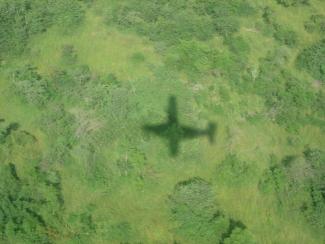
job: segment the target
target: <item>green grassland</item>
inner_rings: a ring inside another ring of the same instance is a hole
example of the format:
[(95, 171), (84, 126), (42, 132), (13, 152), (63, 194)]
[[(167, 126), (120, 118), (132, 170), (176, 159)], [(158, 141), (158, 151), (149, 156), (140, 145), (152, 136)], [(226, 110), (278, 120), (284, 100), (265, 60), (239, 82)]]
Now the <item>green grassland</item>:
[[(325, 89), (325, 3), (320, 0), (214, 0), (141, 1), (129, 0), (56, 0), (39, 1), (33, 0), (0, 0), (0, 219), (0, 243), (266, 243), (325, 243)], [(218, 125), (213, 145), (204, 137), (180, 142), (180, 153), (175, 158), (169, 154), (168, 145), (164, 139), (145, 133), (142, 125), (160, 123), (166, 119), (168, 99), (172, 94), (177, 98), (180, 123), (203, 129), (211, 120)]]

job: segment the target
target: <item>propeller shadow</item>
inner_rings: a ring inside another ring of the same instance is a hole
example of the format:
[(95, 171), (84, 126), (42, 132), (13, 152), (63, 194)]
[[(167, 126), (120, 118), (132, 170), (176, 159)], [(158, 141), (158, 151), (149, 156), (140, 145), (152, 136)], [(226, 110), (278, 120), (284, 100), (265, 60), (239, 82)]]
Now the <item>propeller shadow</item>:
[(175, 157), (179, 152), (179, 145), (182, 140), (189, 139), (193, 139), (198, 137), (207, 136), (209, 140), (209, 142), (213, 144), (215, 141), (215, 136), (217, 129), (217, 124), (210, 121), (206, 129), (198, 129), (180, 124), (178, 119), (177, 102), (175, 96), (170, 96), (169, 99), (167, 114), (167, 121), (164, 123), (153, 125), (144, 125), (143, 128), (144, 131), (152, 133), (167, 139), (168, 140), (170, 155)]

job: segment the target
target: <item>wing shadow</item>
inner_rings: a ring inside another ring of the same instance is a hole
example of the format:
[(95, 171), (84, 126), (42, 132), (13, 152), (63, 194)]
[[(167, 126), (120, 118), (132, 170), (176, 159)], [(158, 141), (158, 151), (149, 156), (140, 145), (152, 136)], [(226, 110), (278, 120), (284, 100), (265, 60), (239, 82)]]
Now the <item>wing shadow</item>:
[(171, 156), (177, 156), (179, 152), (180, 142), (186, 139), (193, 139), (204, 136), (207, 136), (212, 145), (215, 141), (215, 135), (217, 131), (217, 124), (212, 122), (209, 123), (207, 129), (197, 129), (193, 127), (188, 126), (184, 126), (180, 124), (178, 118), (177, 101), (175, 96), (170, 96), (169, 99), (167, 113), (167, 117), (166, 122), (160, 124), (152, 125), (153, 124), (143, 126), (143, 130), (146, 132), (152, 133), (156, 135), (167, 139), (168, 141), (169, 151)]

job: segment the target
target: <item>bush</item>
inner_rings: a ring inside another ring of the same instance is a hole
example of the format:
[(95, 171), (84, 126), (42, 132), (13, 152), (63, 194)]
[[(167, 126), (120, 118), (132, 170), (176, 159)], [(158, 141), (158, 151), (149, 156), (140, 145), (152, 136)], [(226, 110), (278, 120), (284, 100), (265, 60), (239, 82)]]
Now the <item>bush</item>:
[(278, 52), (270, 53), (260, 64), (260, 71), (253, 83), (253, 92), (264, 97), (268, 112), (268, 116), (279, 124), (292, 131), (296, 130), (305, 123), (310, 123), (315, 116), (317, 116), (317, 112), (314, 112), (315, 108), (314, 106), (317, 101), (317, 97), (308, 83), (299, 79), (288, 72), (284, 71), (282, 67), (287, 59), (285, 49), (279, 49)]
[(278, 205), (281, 210), (289, 210), (294, 213), (303, 215), (309, 223), (313, 224), (315, 228), (321, 229), (325, 228), (325, 199), (324, 195), (325, 183), (325, 166), (324, 168), (325, 153), (320, 150), (307, 148), (304, 153), (304, 157), (298, 156), (290, 156), (282, 159), (280, 164), (274, 162), (271, 166), (265, 173), (259, 184), (259, 189), (263, 192), (272, 192), (275, 194)]
[(244, 161), (239, 160), (236, 155), (227, 155), (225, 159), (217, 166), (217, 181), (221, 183), (221, 184), (225, 184), (231, 186), (235, 186), (237, 187), (242, 186), (248, 183), (254, 179), (254, 174), (255, 174), (252, 166), (246, 162)]
[(236, 37), (227, 38), (225, 39), (225, 43), (227, 44), (231, 52), (245, 59), (247, 58), (245, 57), (249, 54), (250, 50), (250, 47), (248, 43), (240, 36), (236, 36)]
[(141, 34), (149, 36), (153, 41), (163, 41), (172, 44), (178, 43), (179, 40), (190, 40), (193, 38), (200, 40), (205, 40), (210, 39), (215, 32), (224, 36), (228, 36), (239, 30), (239, 24), (238, 17), (254, 14), (255, 10), (245, 1), (239, 0), (224, 1), (226, 0), (210, 1), (195, 0), (190, 2), (186, 1), (152, 1), (147, 0), (139, 2), (137, 1), (132, 1), (127, 6), (123, 4), (118, 4), (112, 11), (112, 17), (107, 18), (117, 24), (134, 30)]
[(305, 27), (306, 31), (311, 33), (316, 32), (321, 33), (319, 34), (324, 34), (325, 32), (325, 15), (319, 14), (317, 15), (312, 15), (309, 20), (305, 22)]
[(233, 232), (230, 237), (226, 238), (223, 243), (226, 244), (255, 244), (256, 242), (253, 238), (252, 236), (247, 230), (243, 229), (237, 227), (237, 228), (234, 229)]
[(15, 0), (11, 1), (0, 1), (0, 53), (8, 54), (9, 52), (15, 54), (20, 53), (24, 50), (30, 36), (34, 34), (42, 32), (49, 26), (51, 21), (50, 16), (47, 11), (46, 4), (45, 2), (33, 1), (28, 1)]
[(300, 4), (307, 5), (309, 4), (309, 0), (276, 0), (278, 4), (285, 6), (283, 7), (295, 6)]
[(19, 54), (24, 51), (31, 36), (46, 31), (52, 24), (60, 24), (62, 28), (66, 28), (70, 30), (80, 24), (84, 16), (81, 3), (76, 0), (62, 1), (64, 0), (54, 1), (22, 0), (14, 0), (10, 1), (0, 1), (0, 54)]
[(172, 216), (180, 225), (177, 231), (183, 236), (190, 240), (196, 240), (196, 242), (204, 243), (208, 243), (212, 241), (217, 242), (221, 240), (222, 234), (226, 232), (229, 224), (229, 220), (224, 215), (219, 212), (215, 203), (213, 193), (210, 184), (199, 178), (194, 178), (180, 183), (175, 186), (173, 194), (170, 197)]
[(39, 106), (43, 106), (50, 100), (51, 94), (49, 86), (48, 81), (41, 76), (37, 71), (37, 68), (30, 65), (28, 65), (14, 72), (12, 81), (14, 89), (18, 94), (20, 96), (27, 102), (31, 104)]
[(47, 243), (51, 242), (51, 237), (59, 235), (59, 230), (62, 225), (61, 220), (62, 205), (60, 199), (61, 193), (59, 187), (57, 187), (60, 182), (53, 182), (46, 173), (42, 173), (34, 169), (31, 175), (18, 175), (15, 164), (0, 164), (1, 173), (0, 182), (0, 241), (8, 243)]
[(46, 131), (51, 144), (51, 148), (43, 155), (45, 161), (49, 163), (65, 163), (69, 162), (70, 156), (70, 150), (74, 144), (76, 140), (75, 132), (76, 130), (75, 125), (75, 121), (73, 115), (69, 113), (65, 110), (63, 105), (52, 105), (44, 114), (40, 122), (41, 124), (41, 128)]
[(77, 26), (81, 24), (85, 16), (85, 13), (82, 6), (80, 1), (76, 0), (55, 0), (57, 1), (52, 1), (49, 5), (49, 13), (52, 17), (52, 22), (53, 24), (57, 24), (63, 32), (71, 33)]
[(315, 78), (320, 80), (323, 81), (325, 80), (325, 39), (324, 39), (308, 47), (301, 51), (297, 58), (296, 64), (297, 63), (298, 68), (305, 70), (309, 73)]
[(211, 67), (211, 55), (212, 53), (209, 47), (199, 42), (195, 41), (182, 41), (179, 45), (171, 50), (171, 54), (167, 57), (167, 61), (169, 65), (181, 71), (185, 71), (190, 77), (198, 74), (203, 72), (207, 70)]
[(293, 47), (297, 45), (298, 39), (297, 34), (293, 31), (283, 27), (279, 25), (274, 25), (275, 32), (274, 33), (274, 38), (280, 43), (284, 45), (286, 45), (290, 47)]
[(225, 243), (226, 239), (228, 244), (237, 239), (252, 240), (246, 232), (245, 225), (238, 221), (232, 219), (223, 214), (217, 207), (211, 185), (202, 179), (197, 177), (184, 181), (180, 182), (176, 185), (172, 194), (170, 197), (170, 203), (173, 219), (178, 223), (177, 232), (179, 234), (186, 240), (192, 241), (196, 243)]

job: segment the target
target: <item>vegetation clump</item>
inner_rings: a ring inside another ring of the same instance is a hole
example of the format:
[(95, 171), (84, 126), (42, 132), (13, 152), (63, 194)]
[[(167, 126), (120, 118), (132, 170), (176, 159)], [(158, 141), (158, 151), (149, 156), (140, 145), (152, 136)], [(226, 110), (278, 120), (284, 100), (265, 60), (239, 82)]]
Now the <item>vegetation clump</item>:
[(186, 240), (190, 240), (202, 243), (218, 242), (223, 243), (232, 243), (232, 241), (236, 240), (240, 243), (255, 243), (244, 225), (239, 221), (231, 219), (218, 209), (212, 188), (210, 184), (201, 178), (194, 178), (177, 183), (170, 198), (171, 209), (173, 218), (179, 225), (176, 231)]

